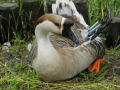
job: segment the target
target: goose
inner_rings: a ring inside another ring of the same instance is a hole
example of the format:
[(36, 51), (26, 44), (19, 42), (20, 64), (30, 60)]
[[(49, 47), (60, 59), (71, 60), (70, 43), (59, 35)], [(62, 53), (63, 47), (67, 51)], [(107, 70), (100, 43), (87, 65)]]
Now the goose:
[[(71, 28), (74, 23), (73, 21), (68, 18), (54, 14), (46, 14), (42, 16), (36, 21), (35, 35), (35, 39), (32, 44), (32, 47), (30, 53), (32, 67), (39, 73), (41, 79), (45, 81), (55, 81), (66, 80), (72, 78), (82, 71), (89, 67), (90, 70), (93, 70), (94, 65), (92, 63), (97, 59), (102, 59), (104, 55), (104, 45), (102, 41), (99, 37), (97, 37), (93, 40), (89, 41), (85, 41), (81, 44), (79, 44), (78, 40), (74, 35), (74, 33), (71, 33), (71, 29)], [(85, 37), (81, 32), (80, 37)], [(77, 44), (77, 46), (73, 46), (76, 44)], [(56, 38), (60, 38), (59, 40)], [(71, 34), (69, 35), (70, 32)], [(98, 65), (100, 64), (95, 64)]]

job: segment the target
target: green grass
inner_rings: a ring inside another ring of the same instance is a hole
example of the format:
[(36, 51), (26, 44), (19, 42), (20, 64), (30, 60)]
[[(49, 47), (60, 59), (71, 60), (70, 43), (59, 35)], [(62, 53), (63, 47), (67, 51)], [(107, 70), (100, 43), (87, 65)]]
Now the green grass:
[(88, 2), (89, 13), (91, 24), (91, 25), (95, 23), (94, 22), (101, 18), (106, 19), (104, 18), (109, 18), (113, 16), (120, 16), (120, 0), (87, 0)]
[[(50, 90), (58, 89), (62, 90), (65, 89), (69, 89), (90, 90), (101, 90), (99, 89), (106, 90), (116, 90), (120, 88), (120, 78), (119, 78), (114, 70), (111, 65), (108, 64), (108, 59), (110, 59), (112, 55), (114, 57), (115, 52), (117, 55), (117, 51), (111, 50), (106, 50), (106, 57), (107, 57), (103, 63), (101, 65), (100, 72), (96, 73), (97, 72), (90, 72), (87, 70), (86, 70), (83, 72), (82, 72), (76, 77), (70, 80), (58, 82), (49, 83), (44, 81), (40, 80), (39, 75), (27, 64), (28, 56), (29, 54), (26, 49), (27, 43), (19, 42), (18, 45), (16, 41), (16, 45), (13, 45), (12, 47), (5, 51), (1, 51), (0, 49), (0, 88), (9, 90), (7, 89), (14, 90), (27, 90), (44, 89), (52, 89)], [(119, 54), (119, 51), (118, 52)], [(119, 64), (120, 66), (120, 63)]]

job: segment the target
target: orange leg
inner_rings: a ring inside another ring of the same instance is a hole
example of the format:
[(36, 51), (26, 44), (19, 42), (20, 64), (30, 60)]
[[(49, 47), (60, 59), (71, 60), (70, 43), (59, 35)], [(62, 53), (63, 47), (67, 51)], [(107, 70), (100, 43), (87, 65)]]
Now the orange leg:
[(93, 64), (91, 64), (88, 68), (89, 72), (90, 71), (96, 70), (94, 71), (99, 72), (100, 65), (104, 60), (104, 58), (99, 58), (101, 59), (96, 59)]

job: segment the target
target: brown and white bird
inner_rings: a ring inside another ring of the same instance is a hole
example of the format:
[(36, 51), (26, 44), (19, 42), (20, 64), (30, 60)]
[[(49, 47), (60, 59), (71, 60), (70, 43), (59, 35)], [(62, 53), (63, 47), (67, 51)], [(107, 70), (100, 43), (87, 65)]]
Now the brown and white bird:
[[(73, 21), (68, 18), (63, 17), (58, 15), (52, 14), (46, 14), (39, 18), (36, 23), (35, 34), (35, 39), (33, 42), (32, 47), (30, 53), (32, 54), (30, 55), (31, 59), (32, 66), (39, 74), (41, 79), (45, 81), (56, 81), (69, 79), (75, 76), (82, 71), (89, 67), (95, 60), (99, 58), (103, 58), (104, 54), (104, 46), (102, 40), (98, 37), (93, 40), (89, 42), (83, 42), (80, 46), (78, 43), (79, 40), (76, 37), (71, 31), (71, 28), (74, 23)], [(83, 34), (78, 35), (82, 38)], [(73, 45), (78, 44), (77, 48)]]
[(45, 81), (53, 81), (66, 80), (71, 78), (75, 76), (82, 71), (86, 69), (99, 71), (99, 64), (103, 61), (104, 51), (105, 50), (104, 45), (102, 41), (99, 37), (94, 38), (96, 39), (90, 39), (93, 38), (95, 32), (99, 29), (102, 24), (101, 22), (96, 22), (93, 26), (89, 28), (81, 14), (78, 13), (76, 8), (74, 4), (71, 0), (56, 0), (56, 4), (53, 4), (52, 10), (53, 8), (53, 14), (46, 14), (39, 18), (36, 22), (35, 35), (35, 39), (32, 44), (32, 47), (30, 51), (30, 59), (32, 66), (39, 74), (41, 79)]

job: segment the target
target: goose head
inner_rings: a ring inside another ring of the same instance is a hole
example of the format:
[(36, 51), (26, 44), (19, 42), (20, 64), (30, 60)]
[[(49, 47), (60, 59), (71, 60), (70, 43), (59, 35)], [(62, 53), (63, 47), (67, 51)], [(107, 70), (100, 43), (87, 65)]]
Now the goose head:
[(74, 24), (74, 23), (71, 19), (62, 17), (62, 16), (57, 15), (53, 14), (46, 14), (42, 16), (37, 20), (35, 25), (36, 25), (35, 33), (38, 37), (38, 39), (41, 34), (43, 35), (47, 35), (49, 32), (61, 35), (72, 40), (74, 43), (79, 44), (79, 41), (71, 30), (71, 26), (75, 25)]

